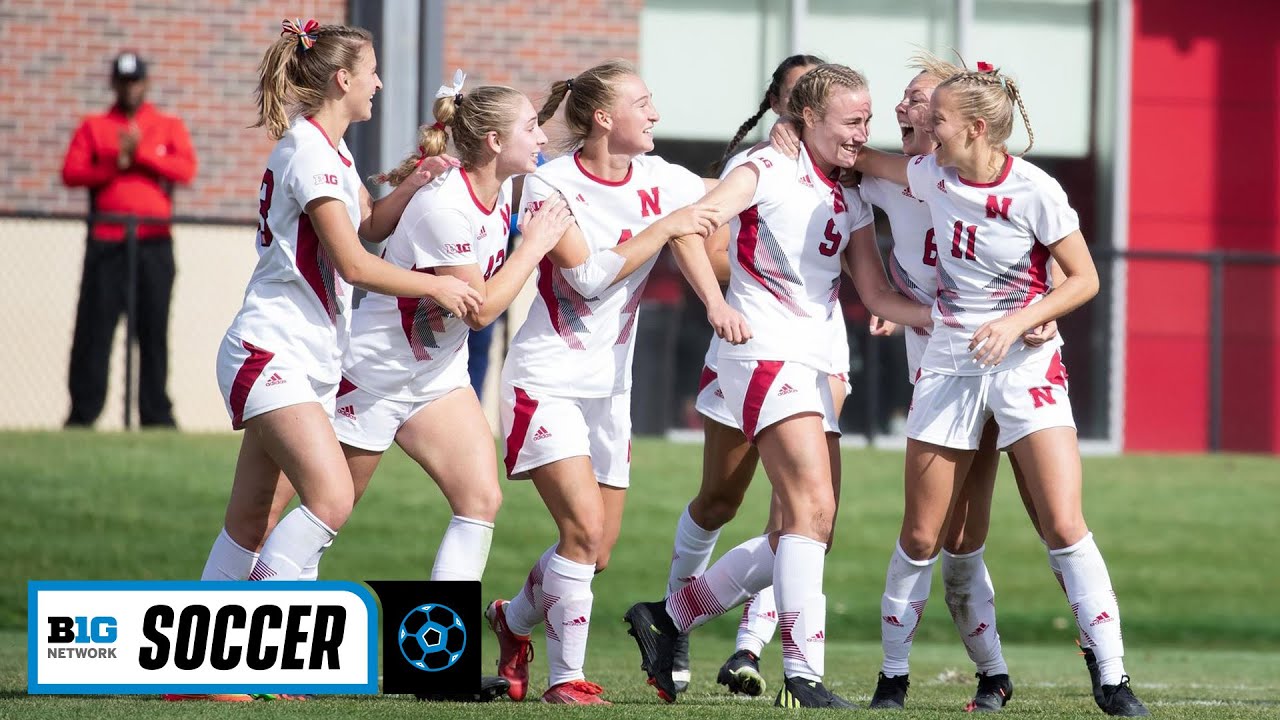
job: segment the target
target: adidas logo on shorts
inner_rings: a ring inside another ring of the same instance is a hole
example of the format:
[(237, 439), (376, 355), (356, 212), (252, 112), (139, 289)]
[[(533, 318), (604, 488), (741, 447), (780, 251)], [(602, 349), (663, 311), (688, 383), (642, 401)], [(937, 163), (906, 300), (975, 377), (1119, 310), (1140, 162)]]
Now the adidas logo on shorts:
[(285, 383), (286, 381), (277, 373), (273, 373), (266, 381), (265, 386), (269, 387)]
[(798, 391), (788, 384), (784, 382), (784, 384), (780, 389), (777, 394), (779, 396), (790, 394), (797, 392)]
[(354, 420), (356, 419), (356, 413), (353, 405), (348, 405), (340, 408), (336, 411), (338, 415)]
[(539, 426), (533, 437), (533, 441), (538, 441), (546, 439), (551, 437), (553, 435), (543, 426)]

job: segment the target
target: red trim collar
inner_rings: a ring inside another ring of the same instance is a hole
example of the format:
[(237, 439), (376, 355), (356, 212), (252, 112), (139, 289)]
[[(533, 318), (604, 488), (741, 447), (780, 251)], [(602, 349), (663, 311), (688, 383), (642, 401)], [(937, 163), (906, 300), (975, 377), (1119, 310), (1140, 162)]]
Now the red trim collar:
[(496, 209), (497, 197), (492, 207), (486, 208), (482, 203), (476, 194), (471, 183), (465, 168), (459, 167), (458, 169), (465, 184), (472, 200), (476, 207), (483, 213), (490, 216)]
[(1006, 155), (1006, 160), (1000, 173), (994, 181), (987, 183), (980, 183), (967, 180), (957, 172), (957, 177), (960, 182), (967, 186), (979, 188), (989, 188), (997, 186), (1006, 180), (1011, 170), (1013, 159), (1011, 155)]
[[(807, 144), (802, 143), (811, 164), (815, 172), (830, 189), (836, 187), (836, 180), (832, 177), (830, 177), (821, 172), (815, 157)], [(833, 173), (838, 177), (839, 168), (834, 168)]]
[(587, 170), (580, 160), (580, 156), (581, 150), (574, 152), (573, 158), (576, 165), (583, 175), (596, 183), (610, 187), (619, 187), (628, 183), (632, 176), (633, 168), (633, 164), (629, 164), (625, 177), (619, 181), (611, 181), (598, 177)]
[(335, 144), (324, 129), (315, 121), (313, 117), (306, 117), (305, 119), (315, 127), (322, 135), (339, 156), (343, 163), (348, 167), (352, 167), (352, 161), (343, 155), (336, 144)]

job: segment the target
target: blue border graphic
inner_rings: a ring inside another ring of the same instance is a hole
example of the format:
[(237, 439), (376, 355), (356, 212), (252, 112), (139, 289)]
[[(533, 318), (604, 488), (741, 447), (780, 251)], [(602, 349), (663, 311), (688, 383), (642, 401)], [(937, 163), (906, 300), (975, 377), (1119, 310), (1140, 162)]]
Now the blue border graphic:
[[(170, 693), (265, 693), (288, 694), (378, 694), (378, 625), (379, 607), (370, 590), (362, 584), (349, 581), (282, 582), (162, 581), (40, 581), (32, 580), (28, 583), (28, 694), (143, 694)], [(361, 684), (173, 684), (165, 683), (122, 685), (108, 684), (50, 684), (37, 682), (35, 671), (39, 638), (37, 594), (42, 591), (197, 591), (202, 593), (259, 591), (280, 592), (340, 591), (356, 595), (366, 607), (368, 618), (368, 680)]]

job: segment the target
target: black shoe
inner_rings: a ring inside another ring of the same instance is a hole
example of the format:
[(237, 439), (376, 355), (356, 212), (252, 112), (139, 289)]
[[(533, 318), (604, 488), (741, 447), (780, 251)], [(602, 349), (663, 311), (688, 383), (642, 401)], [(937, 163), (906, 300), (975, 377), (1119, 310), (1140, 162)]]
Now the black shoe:
[(909, 675), (904, 675), (891, 677), (885, 676), (881, 671), (878, 675), (877, 685), (869, 705), (869, 709), (894, 710), (901, 710), (905, 708), (905, 701), (909, 686)]
[(754, 697), (762, 695), (766, 688), (766, 683), (760, 672), (756, 655), (747, 650), (737, 650), (720, 668), (717, 678), (718, 683), (727, 687), (730, 692), (736, 694), (742, 694)]
[(676, 639), (672, 673), (674, 687), (677, 693), (683, 693), (687, 690), (691, 677), (689, 653), (689, 637), (687, 633), (679, 633)]
[(1133, 693), (1129, 685), (1130, 679), (1126, 674), (1117, 685), (1100, 685), (1101, 698), (1098, 702), (1099, 707), (1108, 715), (1126, 717), (1144, 717), (1150, 714), (1147, 708)]
[(642, 657), (642, 668), (648, 675), (650, 684), (656, 688), (660, 698), (669, 703), (675, 703), (677, 693), (672, 674), (679, 631), (665, 610), (665, 602), (640, 602), (630, 608), (623, 618), (630, 627), (628, 632), (636, 641)]
[(851, 709), (855, 707), (852, 703), (828, 690), (822, 682), (810, 680), (798, 677), (789, 677), (784, 680), (784, 685), (775, 702), (775, 706), (786, 708), (808, 708)]
[(1100, 674), (1095, 654), (1090, 648), (1082, 648), (1082, 653), (1090, 677), (1093, 697), (1098, 705), (1102, 707), (1103, 701), (1102, 688)]
[(444, 702), (489, 702), (507, 694), (510, 684), (505, 678), (490, 676), (482, 676), (479, 691), (475, 693), (441, 692), (431, 693), (415, 693), (415, 697), (421, 701)]
[(964, 708), (966, 712), (999, 712), (1003, 707), (1013, 696), (1013, 687), (1008, 674), (989, 675), (984, 673), (977, 673), (978, 683), (974, 698)]

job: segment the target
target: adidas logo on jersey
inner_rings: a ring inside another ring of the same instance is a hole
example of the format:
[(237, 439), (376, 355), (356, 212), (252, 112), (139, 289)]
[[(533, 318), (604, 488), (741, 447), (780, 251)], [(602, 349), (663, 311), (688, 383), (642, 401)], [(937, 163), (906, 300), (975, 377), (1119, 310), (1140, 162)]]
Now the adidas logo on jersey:
[(799, 182), (803, 185), (811, 188), (813, 187), (813, 183), (810, 175), (806, 174), (807, 175), (802, 176)]
[(980, 623), (978, 627), (975, 630), (968, 634), (968, 637), (973, 638), (977, 637), (983, 634), (989, 626), (985, 623)]
[(340, 408), (336, 411), (338, 415), (354, 420), (356, 419), (356, 413), (353, 405), (348, 405)]
[(546, 439), (551, 437), (553, 435), (543, 426), (539, 426), (533, 437), (533, 441), (538, 441)]
[(575, 200), (585, 205), (588, 204), (584, 196), (580, 193), (576, 195)]
[(562, 625), (566, 626), (579, 627), (588, 625), (589, 623), (588, 619), (584, 616), (578, 616), (580, 617), (570, 620), (564, 621)]
[(917, 202), (922, 202), (911, 193), (909, 188), (904, 187), (901, 193), (904, 197), (910, 198), (919, 201)]
[(788, 384), (784, 382), (784, 384), (780, 389), (777, 394), (779, 396), (790, 394), (797, 392), (798, 391)]
[(273, 372), (271, 376), (266, 380), (265, 386), (269, 387), (286, 383), (285, 379)]
[(715, 396), (721, 399), (724, 399), (724, 396), (722, 390), (718, 389), (714, 392)]
[(487, 226), (482, 226), (480, 231), (477, 236), (477, 241), (482, 240), (487, 237)]
[(1106, 611), (1102, 611), (1088, 626), (1092, 627), (1114, 621), (1114, 618), (1109, 615)]
[(939, 180), (937, 184), (937, 186), (938, 190), (944, 193), (946, 192), (944, 181), (940, 180)]
[(884, 623), (891, 625), (895, 627), (901, 628), (906, 627), (899, 620), (896, 616), (888, 615), (882, 617)]
[(807, 642), (814, 643), (825, 643), (825, 634), (824, 630), (820, 630), (815, 634), (807, 638)]

